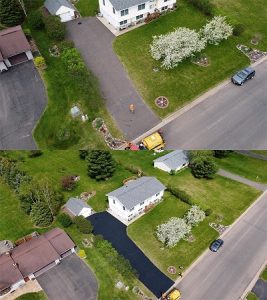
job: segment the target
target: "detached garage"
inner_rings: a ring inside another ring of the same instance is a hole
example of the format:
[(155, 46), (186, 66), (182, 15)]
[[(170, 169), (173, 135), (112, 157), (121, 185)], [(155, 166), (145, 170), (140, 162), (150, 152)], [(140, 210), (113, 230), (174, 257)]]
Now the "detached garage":
[(0, 31), (0, 72), (5, 71), (9, 68), (20, 63), (33, 59), (30, 45), (26, 38), (21, 26), (16, 26)]
[(86, 203), (80, 199), (76, 198), (70, 198), (67, 202), (65, 206), (65, 210), (66, 209), (74, 216), (82, 216), (86, 218), (86, 217), (90, 216), (93, 212), (92, 208)]
[(65, 22), (70, 21), (78, 17), (79, 15), (76, 9), (75, 8), (69, 1), (65, 0), (46, 0), (44, 4), (45, 7), (51, 15), (59, 16), (61, 20), (61, 22)]
[(154, 167), (170, 173), (172, 171), (178, 171), (188, 166), (189, 162), (189, 160), (186, 151), (180, 150), (176, 150), (158, 158), (153, 161), (154, 165)]

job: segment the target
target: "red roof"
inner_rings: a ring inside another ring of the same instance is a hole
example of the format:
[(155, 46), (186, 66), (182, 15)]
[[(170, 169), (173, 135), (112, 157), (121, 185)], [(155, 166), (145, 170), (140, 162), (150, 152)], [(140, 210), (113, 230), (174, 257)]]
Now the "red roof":
[(0, 60), (2, 60), (24, 52), (29, 51), (31, 48), (21, 27), (22, 26), (16, 26), (14, 27), (8, 28), (1, 31), (0, 32)]

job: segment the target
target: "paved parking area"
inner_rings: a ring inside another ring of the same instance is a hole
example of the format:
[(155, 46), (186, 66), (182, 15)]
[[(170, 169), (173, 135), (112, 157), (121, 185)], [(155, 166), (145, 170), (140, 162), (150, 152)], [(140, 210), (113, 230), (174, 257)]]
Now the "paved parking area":
[(127, 235), (126, 226), (111, 215), (107, 212), (103, 212), (94, 214), (88, 218), (94, 226), (94, 234), (101, 234), (104, 239), (108, 240), (119, 253), (129, 260), (132, 266), (137, 272), (139, 275), (139, 280), (150, 290), (159, 298), (163, 292), (165, 292), (173, 285), (173, 281), (160, 271), (145, 255)]
[(7, 72), (0, 74), (0, 149), (35, 149), (36, 145), (32, 136), (32, 131), (36, 123), (39, 119), (46, 105), (47, 99), (45, 89), (41, 78), (32, 61), (15, 66), (7, 71)]
[(258, 300), (267, 300), (267, 282), (262, 280), (263, 279), (259, 279), (256, 283), (253, 289), (252, 290), (253, 293), (257, 295), (256, 296), (260, 299)]
[(87, 265), (75, 254), (72, 254), (62, 260), (60, 264), (39, 276), (37, 279), (39, 283), (47, 295), (49, 300), (90, 300), (96, 300), (97, 296), (98, 286), (97, 281), (94, 275)]
[[(88, 67), (98, 79), (103, 98), (110, 113), (116, 122), (118, 126), (127, 138), (131, 140), (142, 134), (157, 124), (160, 120), (144, 102), (133, 85), (125, 69), (114, 52), (112, 44), (115, 37), (96, 17), (90, 17), (72, 21), (67, 23), (68, 34), (68, 38), (74, 41), (75, 45), (81, 53)], [(130, 113), (128, 105), (132, 103), (136, 106), (135, 114)]]

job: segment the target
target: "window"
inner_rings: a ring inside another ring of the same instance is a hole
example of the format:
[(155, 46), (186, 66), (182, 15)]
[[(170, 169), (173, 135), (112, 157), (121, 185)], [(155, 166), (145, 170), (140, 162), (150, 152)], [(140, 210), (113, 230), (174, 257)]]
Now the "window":
[(125, 210), (125, 206), (123, 206), (123, 210)]
[(123, 20), (125, 21), (121, 21), (120, 24), (120, 25), (124, 25), (127, 24), (127, 20)]
[(115, 10), (113, 6), (113, 12), (115, 15)]
[(134, 207), (129, 210), (131, 211), (135, 210), (134, 209)]
[(144, 205), (144, 202), (143, 202), (139, 204), (141, 205), (140, 206)]
[(105, 7), (105, 0), (103, 0), (103, 4)]
[(145, 9), (145, 3), (143, 4), (138, 5), (138, 10), (142, 10)]
[(113, 204), (117, 203), (116, 202), (113, 198)]
[(164, 2), (167, 2), (169, 0), (164, 0)]
[(165, 6), (160, 9), (163, 11), (168, 9), (168, 6)]
[(158, 193), (157, 192), (156, 197), (160, 195), (160, 193)]
[(125, 10), (121, 10), (121, 16), (123, 16), (128, 15), (129, 11), (128, 13), (128, 9), (123, 9)]
[(143, 14), (136, 16), (136, 20), (139, 20), (143, 18)]

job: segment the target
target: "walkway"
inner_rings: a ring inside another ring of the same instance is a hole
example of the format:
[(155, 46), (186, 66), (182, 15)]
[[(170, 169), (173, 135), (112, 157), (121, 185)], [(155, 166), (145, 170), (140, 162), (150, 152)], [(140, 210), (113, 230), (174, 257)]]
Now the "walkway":
[[(129, 140), (134, 139), (156, 125), (160, 120), (143, 101), (129, 78), (127, 73), (117, 56), (113, 50), (113, 42), (115, 38), (113, 34), (95, 17), (90, 17), (72, 21), (67, 23), (68, 34), (68, 38), (74, 41), (75, 45), (82, 55), (88, 67), (98, 79), (102, 95), (106, 102), (107, 108), (121, 130)], [(136, 106), (135, 114), (130, 113), (128, 105), (132, 103)], [(95, 99), (87, 99), (92, 101)]]
[(241, 154), (244, 155), (248, 156), (252, 158), (263, 160), (267, 161), (267, 156), (261, 154), (255, 153), (251, 151), (243, 150), (238, 150), (240, 151), (236, 151), (236, 152)]
[(137, 272), (139, 275), (139, 280), (150, 290), (159, 298), (161, 295), (161, 293), (166, 291), (172, 286), (174, 282), (170, 279), (157, 268), (144, 254), (128, 236), (126, 229), (127, 227), (107, 212), (103, 212), (94, 214), (88, 218), (94, 227), (94, 234), (98, 234), (103, 235), (104, 239), (108, 240), (119, 253), (129, 260), (132, 266)]
[(245, 184), (262, 191), (266, 191), (267, 189), (267, 185), (255, 182), (240, 176), (229, 172), (222, 169), (221, 168), (218, 172), (219, 175), (226, 177), (231, 179)]

